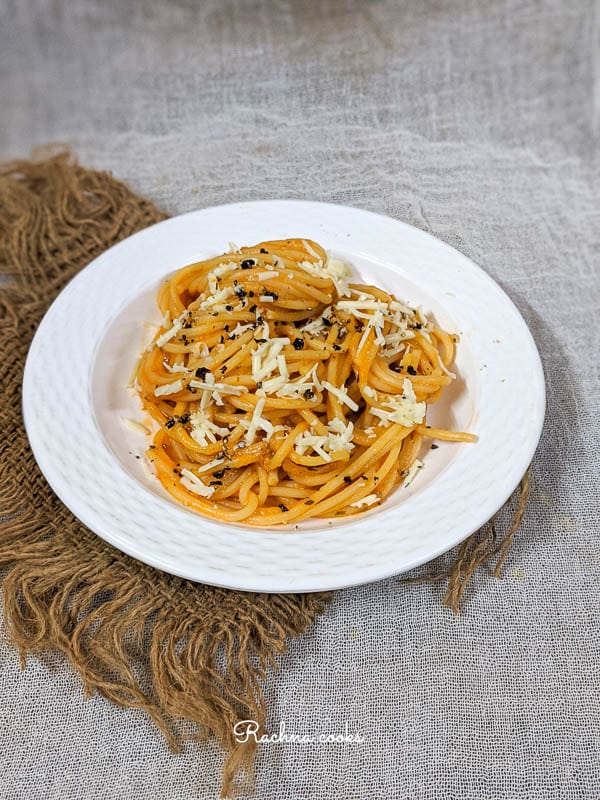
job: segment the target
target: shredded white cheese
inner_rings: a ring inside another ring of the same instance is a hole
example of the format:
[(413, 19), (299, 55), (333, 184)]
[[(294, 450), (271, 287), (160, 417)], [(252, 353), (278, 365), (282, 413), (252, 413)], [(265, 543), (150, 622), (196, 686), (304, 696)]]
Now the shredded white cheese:
[(423, 467), (423, 462), (417, 459), (416, 459), (410, 467), (404, 480), (404, 488), (408, 487), (412, 482), (418, 473)]
[(453, 379), (456, 379), (456, 374), (450, 371), (444, 364), (440, 353), (438, 351), (438, 359), (440, 368), (445, 374)]
[(235, 328), (231, 332), (230, 337), (237, 337), (241, 335), (247, 331), (253, 329), (254, 325), (252, 323), (248, 324), (244, 324), (238, 323)]
[(358, 411), (359, 405), (350, 398), (344, 387), (337, 387), (327, 381), (323, 381), (322, 386), (329, 392), (338, 398), (339, 401), (349, 407), (353, 411)]
[(350, 507), (362, 508), (360, 507), (364, 506), (370, 506), (381, 500), (377, 494), (371, 494), (367, 496), (350, 504)]
[(182, 378), (178, 380), (156, 387), (154, 391), (154, 395), (158, 397), (173, 394), (182, 391), (184, 387)]
[(177, 318), (174, 322), (171, 328), (164, 333), (156, 339), (155, 344), (159, 348), (161, 347), (177, 335), (177, 334), (181, 329), (183, 324), (181, 319)]
[(246, 444), (252, 444), (254, 440), (259, 423), (264, 423), (268, 421), (263, 420), (261, 415), (265, 405), (266, 399), (261, 397), (257, 402), (253, 412), (245, 438)]
[(217, 467), (221, 466), (224, 459), (224, 456), (219, 458), (215, 459), (202, 466), (197, 468), (197, 473), (203, 473), (211, 470)]
[[(244, 386), (233, 386), (229, 384), (204, 381), (194, 379), (189, 382), (189, 386), (207, 391), (217, 392), (222, 394), (239, 395), (249, 390)], [(206, 377), (208, 378), (209, 373)]]
[(214, 307), (220, 304), (225, 304), (231, 297), (235, 295), (235, 287), (227, 286), (221, 289), (216, 289), (216, 278), (215, 281), (215, 288), (211, 287), (211, 280), (212, 275), (209, 275), (209, 287), (211, 290), (208, 295), (200, 304), (199, 308), (203, 309), (203, 310)]
[(178, 364), (172, 365), (168, 364), (167, 362), (163, 362), (163, 365), (168, 372), (173, 373), (188, 373), (192, 370), (183, 365)]
[(327, 428), (328, 433), (324, 435), (313, 434), (310, 430), (303, 433), (297, 438), (294, 447), (296, 451), (299, 455), (304, 455), (310, 448), (327, 462), (332, 461), (330, 453), (341, 452), (339, 451), (351, 452), (355, 446), (352, 440), (354, 428), (353, 424), (350, 420), (345, 426), (342, 420), (335, 418), (328, 423)]
[(193, 493), (206, 498), (211, 497), (214, 493), (216, 487), (206, 486), (200, 478), (188, 469), (184, 468), (181, 471), (180, 481), (183, 486)]
[(233, 261), (225, 263), (222, 263), (213, 269), (209, 274), (209, 280), (210, 276), (219, 277), (232, 271), (236, 270), (238, 266), (236, 262)]
[(206, 447), (208, 442), (215, 443), (217, 440), (217, 436), (222, 437), (229, 435), (230, 431), (228, 427), (223, 427), (216, 425), (201, 407), (200, 409), (190, 415), (190, 421), (192, 428), (190, 435), (201, 447)]
[(301, 262), (298, 266), (305, 271), (322, 278), (327, 278), (331, 280), (340, 296), (350, 296), (350, 290), (348, 284), (348, 279), (351, 274), (351, 270), (348, 264), (338, 259), (336, 259), (328, 255), (325, 265), (319, 258), (316, 262), (305, 261)]
[(320, 260), (319, 254), (315, 251), (313, 247), (304, 239), (301, 239), (302, 243), (307, 252), (316, 259)]
[(261, 337), (268, 340), (259, 345), (252, 353), (252, 377), (257, 383), (271, 375), (274, 370), (278, 367), (278, 357), (285, 346), (290, 344), (290, 339), (287, 337), (268, 339), (268, 327), (265, 335)]
[(143, 424), (130, 418), (122, 417), (121, 419), (124, 426), (133, 432), (143, 436), (146, 436), (150, 434), (149, 428)]
[(371, 405), (370, 412), (381, 420), (379, 424), (387, 426), (393, 422), (401, 425), (405, 427), (410, 427), (422, 423), (425, 417), (426, 410), (426, 406), (425, 402), (417, 402), (411, 381), (405, 377), (403, 384), (403, 394), (399, 396), (390, 396), (377, 407)]

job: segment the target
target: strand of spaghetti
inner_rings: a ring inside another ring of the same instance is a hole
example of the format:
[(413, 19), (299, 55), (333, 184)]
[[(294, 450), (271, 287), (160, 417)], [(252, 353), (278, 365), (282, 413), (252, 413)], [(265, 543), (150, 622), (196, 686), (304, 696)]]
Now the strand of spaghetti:
[(446, 441), (463, 442), (476, 442), (478, 437), (474, 434), (464, 432), (443, 430), (445, 429), (432, 428), (422, 425), (417, 425), (416, 430), (422, 435), (429, 438), (433, 438)]

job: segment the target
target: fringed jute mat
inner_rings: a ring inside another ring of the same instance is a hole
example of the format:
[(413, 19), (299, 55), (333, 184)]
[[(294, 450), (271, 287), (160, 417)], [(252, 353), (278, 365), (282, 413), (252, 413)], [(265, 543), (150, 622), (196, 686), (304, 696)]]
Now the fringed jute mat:
[[(236, 744), (233, 729), (239, 719), (266, 720), (262, 686), (289, 639), (305, 633), (332, 595), (328, 594), (258, 594), (233, 591), (193, 583), (159, 572), (115, 550), (83, 526), (58, 500), (40, 473), (30, 451), (21, 416), (21, 380), (28, 347), (44, 312), (67, 282), (96, 256), (118, 241), (166, 217), (164, 213), (109, 174), (82, 168), (67, 151), (43, 154), (39, 160), (11, 162), (0, 167), (0, 273), (5, 280), (0, 289), (0, 347), (2, 392), (0, 452), (0, 575), (3, 585), (5, 625), (25, 664), (26, 655), (45, 650), (62, 651), (82, 679), (86, 695), (97, 692), (121, 706), (145, 709), (176, 753), (180, 745), (175, 732), (177, 720), (192, 721), (197, 739), (215, 736), (227, 753), (222, 786), (224, 796), (232, 790), (236, 775), (251, 771), (256, 743)], [(460, 546), (452, 569), (419, 580), (448, 580), (445, 603), (455, 610), (476, 567), (496, 557), (497, 575), (523, 515), (528, 491), (528, 475), (513, 497), (508, 530), (500, 537), (493, 521)]]

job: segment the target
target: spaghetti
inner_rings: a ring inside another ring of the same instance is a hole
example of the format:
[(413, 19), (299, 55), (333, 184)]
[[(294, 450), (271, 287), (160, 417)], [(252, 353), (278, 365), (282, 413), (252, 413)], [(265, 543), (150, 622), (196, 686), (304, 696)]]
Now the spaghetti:
[(475, 441), (472, 434), (430, 429), (426, 425), (426, 406), (436, 401), (455, 377), (450, 370), (454, 357), (456, 338), (441, 329), (419, 309), (413, 309), (377, 287), (350, 283), (347, 265), (331, 257), (315, 242), (299, 239), (264, 242), (184, 267), (167, 280), (158, 291), (158, 304), (165, 322), (140, 358), (134, 384), (145, 410), (158, 428), (146, 453), (164, 489), (187, 507), (215, 519), (261, 526), (295, 523), (310, 517), (351, 516), (382, 502), (399, 483), (410, 481), (421, 465), (418, 456), (424, 437), (463, 442)]

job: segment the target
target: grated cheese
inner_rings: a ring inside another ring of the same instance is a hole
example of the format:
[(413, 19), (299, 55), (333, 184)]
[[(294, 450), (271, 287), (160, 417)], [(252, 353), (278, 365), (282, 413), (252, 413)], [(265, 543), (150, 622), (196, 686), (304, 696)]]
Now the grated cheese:
[(231, 331), (230, 337), (236, 337), (255, 327), (252, 323), (248, 324), (244, 324), (238, 323), (235, 328)]
[(213, 278), (214, 282), (214, 290), (211, 284), (211, 279), (212, 275), (209, 275), (209, 287), (210, 291), (207, 297), (200, 303), (199, 308), (204, 310), (215, 306), (219, 304), (225, 304), (231, 297), (235, 295), (235, 291), (234, 287), (225, 287), (221, 289), (216, 289), (216, 279)]
[(311, 449), (329, 463), (332, 459), (330, 453), (345, 451), (345, 452), (351, 452), (355, 446), (352, 440), (354, 428), (353, 423), (349, 420), (346, 426), (342, 420), (335, 418), (328, 423), (327, 428), (328, 433), (324, 435), (315, 434), (310, 431), (306, 431), (297, 438), (294, 447), (295, 451), (300, 455), (304, 455), (308, 449)]
[(255, 438), (256, 432), (260, 422), (270, 424), (261, 417), (266, 401), (265, 397), (261, 397), (257, 402), (255, 407), (245, 437), (246, 444), (252, 444)]
[(353, 411), (358, 411), (359, 405), (350, 398), (344, 387), (337, 387), (327, 381), (323, 381), (322, 386), (329, 392), (338, 398), (339, 401), (349, 407)]
[[(189, 382), (189, 386), (207, 391), (208, 390), (224, 394), (239, 395), (249, 390), (244, 386), (233, 386), (229, 384), (215, 382), (211, 383), (210, 382), (194, 379)], [(210, 373), (205, 377), (208, 378)]]
[(307, 252), (315, 258), (315, 259), (320, 260), (319, 254), (315, 251), (313, 247), (304, 239), (301, 239), (302, 243)]
[(426, 410), (426, 406), (425, 402), (417, 402), (413, 387), (411, 381), (406, 377), (403, 383), (403, 394), (399, 396), (390, 395), (388, 399), (382, 402), (379, 407), (371, 406), (370, 411), (372, 414), (380, 419), (380, 423), (387, 427), (393, 422), (401, 425), (405, 427), (410, 427), (422, 423), (425, 417)]
[(233, 261), (229, 262), (223, 263), (214, 268), (209, 274), (209, 281), (211, 276), (217, 277), (221, 277), (221, 276), (237, 269), (238, 266), (236, 262)]
[(206, 486), (194, 473), (184, 467), (181, 471), (181, 476), (180, 481), (183, 486), (193, 493), (206, 498), (210, 498), (215, 491), (215, 487)]
[(363, 506), (370, 506), (374, 504), (380, 500), (379, 496), (376, 494), (371, 494), (367, 496), (350, 504), (350, 507), (354, 507), (359, 508)]
[(440, 353), (438, 351), (438, 357), (439, 365), (441, 369), (445, 374), (453, 379), (456, 379), (456, 374), (450, 371), (444, 364)]
[(305, 271), (322, 278), (327, 278), (331, 280), (340, 296), (350, 296), (350, 291), (347, 280), (351, 274), (351, 270), (348, 264), (338, 259), (336, 259), (328, 255), (325, 265), (319, 258), (316, 262), (305, 261), (301, 262), (298, 266)]
[(130, 418), (122, 417), (121, 420), (125, 427), (131, 431), (140, 435), (145, 436), (150, 435), (150, 429), (143, 424)]
[(423, 467), (423, 462), (418, 459), (416, 459), (410, 467), (406, 475), (404, 482), (404, 488), (408, 487), (412, 482), (418, 473)]
[(203, 473), (211, 470), (217, 467), (221, 466), (224, 459), (224, 455), (213, 460), (202, 466), (197, 468), (197, 473)]
[(171, 365), (166, 362), (163, 362), (163, 365), (168, 372), (173, 373), (188, 373), (192, 371), (192, 370), (185, 366), (179, 364)]
[(171, 328), (164, 333), (156, 339), (155, 344), (159, 348), (161, 347), (177, 335), (177, 334), (181, 329), (183, 324), (181, 319), (177, 318), (174, 322)]
[(214, 423), (206, 413), (204, 409), (201, 408), (190, 415), (190, 421), (192, 425), (192, 429), (190, 436), (202, 447), (206, 447), (208, 442), (215, 443), (217, 440), (217, 436), (224, 437), (229, 435), (230, 431), (228, 427), (221, 427)]
[(271, 375), (278, 365), (278, 357), (285, 346), (290, 344), (290, 339), (287, 337), (268, 339), (268, 326), (266, 326), (266, 336), (260, 337), (268, 340), (260, 344), (252, 353), (252, 377), (257, 382), (261, 381)]
[(182, 378), (170, 383), (155, 387), (154, 395), (158, 397), (173, 394), (182, 391), (184, 387)]

